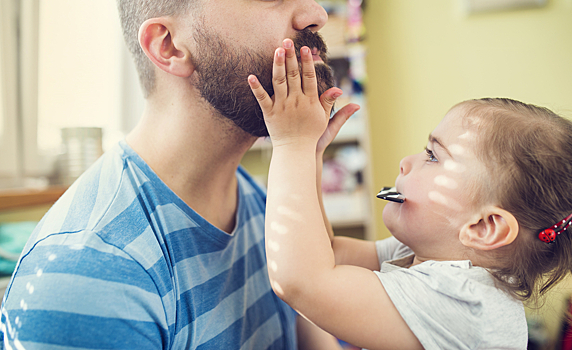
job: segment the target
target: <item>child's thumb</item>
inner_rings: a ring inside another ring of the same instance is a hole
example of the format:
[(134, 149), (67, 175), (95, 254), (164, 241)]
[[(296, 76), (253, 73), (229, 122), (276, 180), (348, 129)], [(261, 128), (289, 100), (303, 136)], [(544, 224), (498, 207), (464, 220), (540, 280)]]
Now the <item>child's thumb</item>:
[(321, 95), (320, 100), (321, 103), (328, 116), (329, 116), (333, 106), (337, 98), (341, 96), (344, 92), (342, 90), (336, 87), (334, 87), (329, 89)]

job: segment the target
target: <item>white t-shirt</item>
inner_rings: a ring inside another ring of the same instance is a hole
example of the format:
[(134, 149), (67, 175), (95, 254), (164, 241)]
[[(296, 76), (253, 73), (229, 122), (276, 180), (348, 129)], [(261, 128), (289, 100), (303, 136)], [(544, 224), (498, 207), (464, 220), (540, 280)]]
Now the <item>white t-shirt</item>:
[(527, 349), (528, 334), (523, 304), (495, 286), (494, 279), (486, 269), (473, 266), (469, 260), (461, 261), (429, 261), (407, 268), (413, 261), (413, 251), (392, 237), (375, 243), (382, 271), (376, 273), (396, 308), (425, 349)]

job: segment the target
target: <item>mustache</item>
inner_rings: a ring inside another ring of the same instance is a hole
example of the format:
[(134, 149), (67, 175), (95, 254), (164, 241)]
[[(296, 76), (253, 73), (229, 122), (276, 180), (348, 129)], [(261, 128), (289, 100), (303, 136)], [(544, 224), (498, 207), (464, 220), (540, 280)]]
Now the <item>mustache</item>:
[(310, 29), (306, 28), (298, 32), (292, 40), (293, 40), (296, 53), (298, 60), (300, 60), (300, 50), (303, 46), (307, 46), (311, 50), (315, 48), (318, 50), (320, 57), (324, 63), (328, 64), (327, 51), (327, 46), (320, 33), (316, 32), (312, 32)]

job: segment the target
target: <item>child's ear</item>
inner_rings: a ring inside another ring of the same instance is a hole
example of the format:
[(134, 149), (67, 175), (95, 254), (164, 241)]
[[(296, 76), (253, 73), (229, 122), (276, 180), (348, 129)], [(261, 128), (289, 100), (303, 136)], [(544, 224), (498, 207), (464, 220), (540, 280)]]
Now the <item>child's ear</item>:
[(171, 21), (165, 17), (159, 18), (152, 18), (145, 21), (141, 26), (139, 32), (139, 42), (142, 49), (147, 56), (157, 67), (166, 72), (179, 77), (189, 77), (194, 71), (194, 66), (191, 61), (191, 57), (190, 52), (183, 43), (178, 43), (175, 39), (172, 30), (173, 27)]
[(519, 227), (518, 223), (514, 215), (503, 209), (494, 206), (490, 206), (485, 208), (480, 214), (475, 216), (472, 220), (463, 226), (460, 232), (459, 238), (462, 244), (468, 247), (483, 250), (491, 250), (505, 246), (513, 242), (518, 235)]

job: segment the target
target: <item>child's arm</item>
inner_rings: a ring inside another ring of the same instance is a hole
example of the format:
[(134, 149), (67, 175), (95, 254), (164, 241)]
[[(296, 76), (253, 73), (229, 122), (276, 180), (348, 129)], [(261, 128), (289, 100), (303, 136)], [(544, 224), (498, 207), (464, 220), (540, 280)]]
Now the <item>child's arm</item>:
[[(339, 236), (335, 236), (331, 225), (329, 221), (324, 208), (321, 187), (322, 165), (322, 161), (323, 150), (320, 154), (320, 144), (324, 139), (323, 135), (318, 144), (318, 148), (316, 161), (317, 175), (317, 187), (318, 199), (324, 222), (326, 228), (331, 242), (334, 253), (336, 265), (351, 265), (363, 267), (373, 271), (378, 271), (380, 268), (375, 242), (347, 237)], [(349, 108), (348, 111), (340, 110), (331, 120), (328, 126), (329, 130), (333, 124), (339, 123), (343, 119), (342, 125), (347, 118), (345, 117), (346, 113), (355, 113), (355, 108)], [(328, 141), (324, 148), (330, 143)]]
[(376, 275), (370, 270), (354, 266), (336, 265), (331, 243), (320, 208), (316, 177), (316, 152), (317, 142), (326, 129), (330, 110), (334, 101), (342, 92), (334, 87), (319, 97), (312, 56), (308, 48), (301, 49), (302, 77), (299, 73), (294, 49), (290, 45), (289, 49), (277, 48), (273, 70), (274, 100), (271, 99), (254, 77), (249, 77), (250, 85), (262, 108), (273, 144), (273, 152), (269, 174), (266, 225), (266, 245), (269, 275), (274, 291), (285, 301), (317, 325), (339, 338), (355, 345), (372, 349), (381, 348), (421, 348), (420, 344), (394, 306)]
[(323, 200), (321, 186), (322, 179), (323, 161), (323, 153), (329, 142), (324, 146), (324, 150), (320, 150), (320, 143), (318, 143), (318, 148), (316, 152), (316, 180), (317, 180), (316, 184), (318, 193), (318, 197), (323, 218), (325, 226), (328, 232), (328, 234), (333, 245), (334, 238), (334, 234), (332, 226), (327, 217), (323, 203)]
[(338, 111), (329, 121), (326, 130), (317, 142), (316, 155), (316, 184), (319, 202), (325, 226), (331, 241), (335, 257), (335, 261), (337, 265), (351, 265), (364, 267), (373, 270), (379, 270), (380, 266), (374, 242), (346, 237), (334, 237), (333, 229), (329, 221), (324, 208), (321, 187), (323, 164), (323, 156), (326, 148), (334, 139), (343, 125), (348, 119), (352, 115), (359, 110), (359, 106), (355, 104), (349, 104)]
[(296, 324), (297, 332), (297, 336), (298, 350), (343, 350), (337, 339), (330, 334), (321, 329), (306, 319), (302, 316), (298, 315)]

